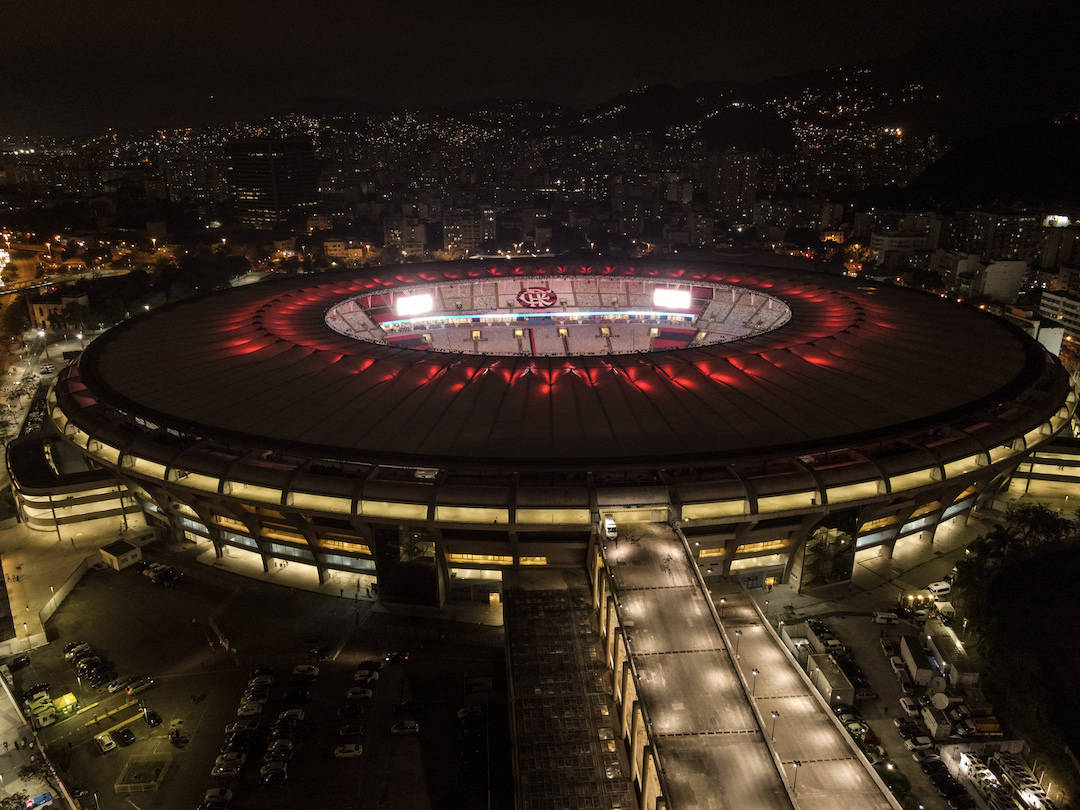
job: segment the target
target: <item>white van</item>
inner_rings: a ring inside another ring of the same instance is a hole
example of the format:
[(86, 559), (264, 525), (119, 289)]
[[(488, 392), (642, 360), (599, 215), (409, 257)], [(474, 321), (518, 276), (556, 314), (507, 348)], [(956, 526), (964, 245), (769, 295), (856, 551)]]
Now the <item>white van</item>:
[(872, 618), (873, 622), (879, 624), (897, 624), (899, 620), (898, 615), (892, 612), (886, 611), (874, 611)]
[(951, 584), (946, 581), (939, 581), (928, 584), (926, 588), (936, 598), (940, 598), (947, 596), (951, 593)]
[(609, 517), (605, 517), (603, 523), (604, 538), (609, 539), (617, 539), (617, 525), (613, 518)]

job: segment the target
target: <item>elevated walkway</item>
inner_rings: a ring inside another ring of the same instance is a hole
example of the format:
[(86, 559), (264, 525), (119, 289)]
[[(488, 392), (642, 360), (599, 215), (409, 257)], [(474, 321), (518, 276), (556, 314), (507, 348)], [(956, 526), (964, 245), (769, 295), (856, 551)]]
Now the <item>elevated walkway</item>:
[[(593, 582), (623, 726), (645, 808), (720, 810), (770, 810), (775, 807), (820, 810), (848, 807), (875, 810), (899, 807), (795, 663), (790, 659), (743, 589), (733, 580), (713, 581), (716, 605), (695, 568), (684, 540), (665, 524), (634, 524), (598, 552)], [(656, 788), (651, 792), (648, 777), (650, 757), (656, 768)], [(719, 599), (724, 598), (722, 619), (718, 613)]]

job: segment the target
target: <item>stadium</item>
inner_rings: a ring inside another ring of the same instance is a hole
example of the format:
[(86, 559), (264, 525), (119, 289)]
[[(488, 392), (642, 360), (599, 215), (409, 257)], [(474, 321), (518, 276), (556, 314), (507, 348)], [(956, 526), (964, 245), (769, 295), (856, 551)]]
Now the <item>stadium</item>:
[[(856, 556), (956, 518), (996, 491), (1032, 450), (1069, 424), (1076, 402), (1063, 369), (1041, 346), (1000, 319), (923, 293), (773, 264), (650, 261), (611, 265), (554, 258), (421, 264), (281, 279), (182, 301), (128, 320), (93, 342), (59, 377), (48, 398), (50, 421), (59, 436), (164, 531), (267, 567), (284, 560), (320, 583), (339, 578), (377, 586), (382, 598), (438, 604), (454, 598), (498, 599), (502, 571), (535, 566), (585, 567), (602, 520), (677, 522), (703, 562), (755, 585), (784, 581), (800, 587), (849, 578)], [(70, 519), (51, 502), (52, 520)]]

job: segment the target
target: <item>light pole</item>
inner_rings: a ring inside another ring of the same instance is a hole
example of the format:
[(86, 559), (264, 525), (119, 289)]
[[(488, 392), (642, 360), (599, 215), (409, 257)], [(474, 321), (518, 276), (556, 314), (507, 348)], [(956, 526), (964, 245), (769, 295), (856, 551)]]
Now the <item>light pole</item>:
[(759, 671), (757, 668), (753, 668), (751, 673), (753, 677), (752, 688), (752, 697), (756, 695), (756, 682)]
[(736, 641), (735, 648), (735, 656), (738, 661), (739, 658), (739, 646), (742, 635), (742, 631), (737, 629), (735, 632)]
[(724, 607), (726, 603), (726, 598), (721, 597), (719, 601), (720, 603), (720, 607), (719, 616), (722, 621), (724, 612)]
[(796, 790), (798, 771), (802, 764), (800, 760), (793, 760), (794, 772), (792, 787), (792, 793), (794, 794)]
[(43, 342), (43, 348), (47, 361), (51, 360), (50, 359), (47, 347), (46, 331), (43, 329), (39, 329), (38, 336), (42, 338)]
[(78, 332), (76, 336), (80, 343), (80, 349), (85, 348), (85, 345), (83, 341), (83, 334), (80, 330), (80, 332)]
[(771, 727), (771, 741), (775, 742), (775, 734), (776, 722), (780, 714), (778, 711), (774, 710), (771, 713), (772, 722)]

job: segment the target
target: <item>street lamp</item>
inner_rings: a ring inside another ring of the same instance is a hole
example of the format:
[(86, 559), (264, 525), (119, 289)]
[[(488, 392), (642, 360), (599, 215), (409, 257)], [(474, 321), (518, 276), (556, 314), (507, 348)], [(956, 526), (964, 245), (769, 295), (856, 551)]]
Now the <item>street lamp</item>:
[(720, 603), (720, 618), (722, 621), (724, 612), (724, 607), (726, 603), (726, 598), (721, 597), (719, 601)]
[(737, 629), (735, 632), (736, 641), (735, 648), (735, 655), (736, 659), (739, 659), (739, 646), (742, 635), (742, 631)]
[(798, 760), (793, 760), (794, 772), (792, 787), (792, 793), (794, 794), (796, 791), (798, 772), (799, 766), (801, 768), (802, 762)]
[(38, 330), (38, 335), (43, 341), (43, 348), (47, 361), (50, 360), (47, 345), (46, 332), (43, 328)]
[(770, 735), (773, 742), (775, 742), (775, 731), (777, 718), (781, 715), (776, 709), (771, 712), (772, 725), (771, 723), (771, 731)]
[(80, 343), (80, 348), (84, 348), (83, 335), (82, 331), (78, 332), (76, 336)]
[(751, 674), (753, 675), (752, 692), (752, 696), (756, 696), (756, 682), (759, 671), (757, 668), (753, 668)]

